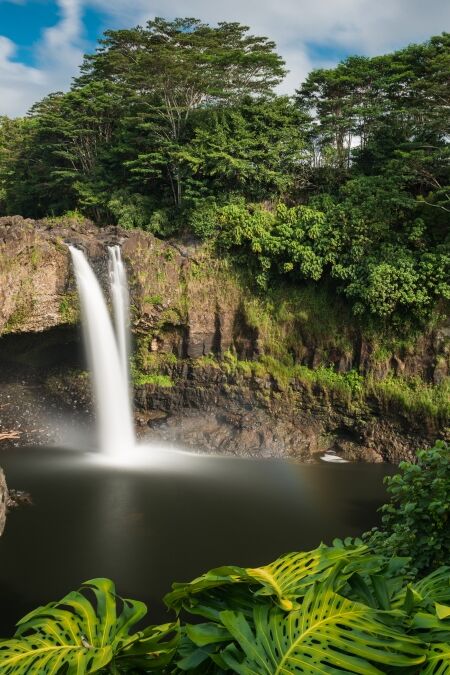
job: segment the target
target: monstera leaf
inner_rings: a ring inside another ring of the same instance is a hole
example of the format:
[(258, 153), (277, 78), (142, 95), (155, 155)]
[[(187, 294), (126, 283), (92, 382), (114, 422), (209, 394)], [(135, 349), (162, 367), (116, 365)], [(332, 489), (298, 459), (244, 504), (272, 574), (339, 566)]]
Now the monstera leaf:
[[(253, 598), (248, 596), (248, 606), (255, 603), (259, 597), (271, 596), (280, 607), (288, 611), (299, 606), (297, 602), (315, 582), (324, 580), (339, 567), (340, 572), (339, 583), (342, 584), (356, 572), (363, 569), (365, 573), (376, 573), (382, 568), (384, 561), (383, 557), (369, 555), (367, 547), (363, 545), (348, 547), (327, 547), (323, 545), (312, 551), (286, 554), (267, 566), (256, 568), (244, 568), (233, 566), (214, 569), (188, 583), (173, 583), (173, 591), (164, 597), (166, 604), (178, 611), (183, 607), (189, 611), (201, 614), (207, 618), (218, 619), (210, 610), (217, 613), (225, 609), (244, 611), (244, 607), (235, 606), (233, 595), (229, 588), (232, 584), (246, 584), (253, 591)], [(236, 602), (244, 603), (247, 591), (236, 596)]]
[(188, 609), (192, 600), (198, 595), (214, 589), (233, 584), (246, 582), (251, 584), (251, 579), (247, 574), (245, 569), (237, 566), (224, 566), (222, 567), (213, 569), (190, 582), (186, 583), (172, 583), (172, 591), (165, 596), (164, 600), (167, 606), (174, 609), (178, 612), (184, 606)]
[(255, 592), (255, 596), (273, 596), (279, 607), (288, 611), (299, 607), (298, 599), (304, 596), (307, 591), (314, 583), (322, 581), (333, 574), (335, 578), (335, 583), (338, 587), (359, 570), (363, 570), (367, 573), (379, 571), (385, 562), (381, 557), (369, 555), (367, 547), (363, 545), (352, 547), (331, 547), (321, 546), (311, 552), (292, 553), (284, 555), (269, 565), (258, 568), (247, 568), (247, 573), (254, 581), (259, 583), (262, 587)]
[(203, 666), (201, 670), (202, 674), (208, 671), (208, 667), (212, 672), (217, 673), (217, 663), (221, 658), (218, 652), (226, 644), (233, 640), (232, 636), (225, 627), (214, 623), (203, 623), (205, 624), (187, 625), (183, 630), (183, 634), (178, 652), (179, 658), (176, 665), (180, 671), (197, 672), (198, 666)]
[(450, 644), (438, 643), (430, 646), (427, 656), (427, 660), (425, 666), (420, 670), (421, 675), (450, 675)]
[(169, 623), (157, 626), (151, 626), (142, 631), (137, 634), (137, 640), (131, 641), (128, 645), (124, 646), (122, 650), (115, 658), (115, 664), (117, 664), (119, 672), (124, 673), (131, 672), (135, 673), (137, 668), (153, 672), (166, 666), (171, 662), (174, 655), (179, 644), (179, 622), (174, 623)]
[(63, 672), (67, 675), (82, 675), (96, 672), (111, 662), (115, 655), (139, 639), (140, 633), (130, 637), (129, 632), (132, 626), (146, 614), (146, 607), (142, 602), (118, 598), (112, 581), (100, 578), (85, 582), (78, 591), (70, 593), (60, 601), (37, 609), (27, 615), (17, 624), (18, 628), (13, 639), (0, 642), (0, 672), (4, 675), (29, 675), (33, 673), (47, 675)]
[(450, 604), (450, 567), (446, 566), (442, 566), (417, 582), (411, 583), (399, 591), (392, 605), (399, 608), (403, 605), (410, 609), (414, 607), (420, 607), (424, 609), (432, 610), (434, 603)]
[[(254, 619), (255, 633), (246, 618), (235, 612), (223, 612), (221, 616), (223, 624), (232, 635), (242, 652), (232, 643), (222, 653), (222, 658), (229, 668), (240, 675), (278, 675), (290, 673), (341, 675), (344, 671), (363, 675), (378, 675), (387, 669), (383, 667), (411, 667), (425, 662), (424, 647), (418, 640), (405, 635), (401, 628), (402, 613), (389, 612), (390, 622), (396, 619), (400, 629), (385, 621), (384, 613), (349, 600), (335, 593), (327, 583), (309, 588), (300, 609), (286, 613), (276, 607), (265, 606), (254, 609)], [(378, 663), (383, 669), (377, 668)]]

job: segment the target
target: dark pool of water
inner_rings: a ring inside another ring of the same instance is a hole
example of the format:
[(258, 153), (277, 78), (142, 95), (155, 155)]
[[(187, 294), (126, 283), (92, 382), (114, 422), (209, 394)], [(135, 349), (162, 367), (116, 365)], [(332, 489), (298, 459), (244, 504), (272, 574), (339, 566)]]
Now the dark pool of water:
[(256, 566), (267, 563), (285, 552), (312, 548), (337, 536), (358, 535), (378, 522), (377, 508), (384, 500), (383, 476), (390, 470), (384, 465), (345, 464), (298, 465), (276, 460), (263, 461), (146, 451), (152, 462), (129, 467), (100, 465), (82, 453), (55, 449), (30, 448), (3, 452), (0, 458), (10, 487), (30, 491), (35, 505), (21, 508), (10, 514), (4, 535), (0, 540), (0, 635), (11, 635), (15, 621), (31, 608), (61, 597), (87, 579), (102, 576), (114, 579), (120, 595), (141, 599), (148, 604), (150, 622), (168, 619), (161, 599), (173, 581), (186, 581), (213, 567), (225, 564)]

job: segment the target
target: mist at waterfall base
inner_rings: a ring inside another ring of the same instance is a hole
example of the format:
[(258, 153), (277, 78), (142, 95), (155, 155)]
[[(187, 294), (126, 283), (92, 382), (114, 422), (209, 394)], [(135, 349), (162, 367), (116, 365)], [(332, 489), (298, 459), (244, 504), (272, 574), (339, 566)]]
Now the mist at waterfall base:
[(114, 580), (120, 595), (142, 599), (149, 607), (149, 621), (156, 623), (170, 619), (161, 600), (173, 582), (190, 580), (208, 569), (226, 564), (256, 566), (267, 563), (287, 551), (312, 549), (322, 541), (330, 543), (334, 537), (356, 536), (378, 523), (377, 507), (386, 499), (382, 476), (392, 472), (386, 465), (348, 464), (322, 464), (302, 465), (279, 460), (260, 460), (192, 454), (149, 445), (141, 447), (135, 445), (127, 379), (128, 343), (126, 327), (128, 310), (125, 273), (118, 248), (110, 251), (110, 279), (115, 331), (98, 281), (81, 251), (71, 250), (80, 294), (84, 334), (92, 375), (98, 423), (99, 453), (57, 448), (16, 448), (2, 452), (1, 461), (11, 487), (29, 491), (34, 505), (11, 512), (0, 545), (0, 636), (12, 635), (15, 622), (32, 608), (58, 599), (87, 579), (106, 576)]

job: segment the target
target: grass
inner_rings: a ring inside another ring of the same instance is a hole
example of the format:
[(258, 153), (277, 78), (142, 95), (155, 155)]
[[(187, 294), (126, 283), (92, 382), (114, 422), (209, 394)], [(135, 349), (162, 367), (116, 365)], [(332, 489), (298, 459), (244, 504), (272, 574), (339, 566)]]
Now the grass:
[(312, 391), (317, 388), (329, 395), (337, 398), (352, 408), (363, 405), (370, 397), (375, 397), (386, 411), (393, 410), (426, 420), (432, 420), (443, 426), (450, 422), (450, 378), (446, 378), (438, 385), (429, 384), (418, 378), (404, 378), (391, 375), (382, 380), (374, 380), (372, 376), (364, 377), (354, 370), (339, 374), (331, 367), (320, 366), (314, 370), (306, 366), (282, 361), (270, 356), (265, 355), (254, 361), (239, 360), (233, 352), (226, 352), (220, 361), (210, 356), (195, 360), (196, 367), (213, 366), (220, 368), (228, 375), (241, 375), (246, 379), (271, 377), (282, 391), (288, 391), (295, 382), (300, 382)]
[(157, 294), (158, 295), (145, 296), (142, 301), (146, 304), (155, 305), (160, 305), (163, 303), (163, 299), (161, 295)]
[(375, 381), (368, 378), (365, 388), (367, 393), (374, 395), (383, 405), (387, 409), (395, 409), (419, 416), (425, 419), (432, 419), (443, 425), (450, 423), (450, 377), (445, 378), (439, 385), (429, 384), (418, 378), (404, 378), (389, 376), (382, 380)]
[(260, 344), (265, 352), (280, 360), (302, 349), (303, 343), (314, 344), (326, 354), (328, 350), (338, 347), (344, 352), (352, 352), (353, 342), (350, 327), (355, 323), (350, 316), (348, 307), (329, 289), (324, 286), (316, 286), (309, 283), (299, 287), (280, 286), (275, 289), (269, 289), (264, 296), (248, 292), (243, 294), (242, 313), (245, 324), (257, 331)]

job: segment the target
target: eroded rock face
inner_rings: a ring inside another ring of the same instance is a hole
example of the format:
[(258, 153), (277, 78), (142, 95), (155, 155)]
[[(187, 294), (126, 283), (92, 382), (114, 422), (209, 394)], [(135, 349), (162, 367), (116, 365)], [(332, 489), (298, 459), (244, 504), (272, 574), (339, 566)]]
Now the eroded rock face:
[(6, 520), (6, 516), (8, 500), (8, 493), (6, 481), (3, 470), (0, 467), (0, 536), (2, 535), (5, 527)]

